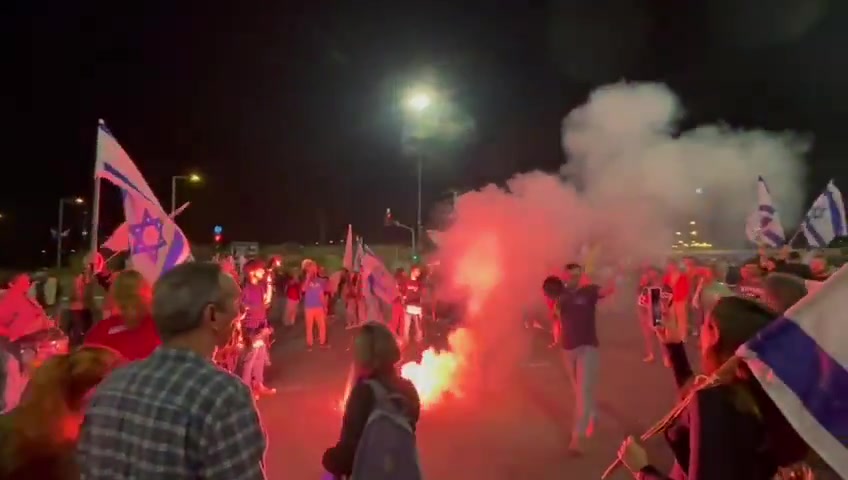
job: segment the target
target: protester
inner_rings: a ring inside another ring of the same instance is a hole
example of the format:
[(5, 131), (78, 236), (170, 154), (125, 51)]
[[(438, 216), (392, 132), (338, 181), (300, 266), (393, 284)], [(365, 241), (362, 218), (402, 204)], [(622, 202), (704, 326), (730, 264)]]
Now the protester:
[[(721, 381), (697, 387), (682, 411), (665, 434), (676, 461), (671, 477), (667, 477), (649, 463), (645, 449), (631, 437), (624, 441), (618, 455), (637, 479), (644, 480), (675, 478), (694, 480), (771, 480), (780, 466), (791, 465), (804, 458), (808, 449), (743, 364), (732, 365), (736, 368), (723, 367)], [(777, 315), (759, 303), (734, 296), (719, 299), (702, 326), (700, 337), (701, 361), (705, 375), (714, 374), (732, 357), (737, 349), (774, 320)], [(694, 377), (678, 330), (661, 328), (660, 333), (672, 359), (675, 380), (682, 397), (691, 388)]]
[(50, 328), (54, 325), (41, 306), (34, 300), (27, 295), (31, 285), (29, 276), (24, 272), (13, 276), (5, 293), (0, 298), (0, 337), (7, 337), (11, 342), (35, 332)]
[(679, 330), (681, 338), (685, 340), (688, 334), (689, 315), (689, 311), (691, 299), (690, 295), (691, 287), (687, 274), (681, 270), (681, 268), (677, 261), (672, 260), (667, 263), (666, 274), (664, 278), (663, 283), (671, 289), (672, 293), (671, 315), (669, 317), (669, 323)]
[(26, 367), (22, 364), (21, 351), (19, 345), (10, 341), (7, 337), (0, 336), (0, 413), (4, 413), (16, 407), (19, 402), (27, 383)]
[(361, 282), (361, 275), (357, 272), (350, 272), (348, 278), (344, 283), (343, 294), (345, 303), (346, 319), (346, 324), (347, 328), (359, 327), (366, 319), (365, 307)]
[(256, 396), (276, 394), (276, 389), (266, 387), (264, 381), (264, 369), (271, 364), (269, 349), (271, 330), (267, 316), (267, 310), (271, 302), (271, 296), (266, 279), (266, 272), (262, 263), (257, 260), (251, 260), (245, 266), (246, 282), (242, 291), (242, 303), (246, 312), (242, 327), (247, 349), (243, 365), (242, 378)]
[(151, 286), (140, 272), (133, 270), (126, 270), (117, 274), (109, 291), (109, 302), (114, 308), (113, 314), (94, 325), (85, 337), (84, 344), (89, 345), (97, 345), (109, 347), (117, 351), (129, 361), (139, 360), (148, 357), (161, 343), (151, 313), (152, 291)]
[(289, 272), (288, 277), (288, 282), (285, 289), (286, 295), (286, 299), (284, 325), (290, 327), (294, 325), (296, 321), (298, 311), (300, 306), (302, 293), (301, 283), (297, 276)]
[(786, 259), (782, 261), (778, 260), (774, 271), (780, 273), (786, 273), (797, 276), (803, 279), (808, 280), (813, 279), (813, 274), (810, 267), (803, 263), (801, 254), (797, 251), (788, 251), (786, 248), (783, 253)]
[(212, 364), (212, 357), (216, 349), (230, 341), (233, 329), (240, 316), (240, 291), (237, 284), (218, 264), (197, 262), (179, 265), (163, 274), (153, 287), (153, 318), (164, 344), (147, 358), (114, 371), (95, 391), (86, 413), (79, 442), (78, 460), (83, 480), (169, 479), (244, 480), (265, 479), (264, 460), (266, 440), (250, 390), (243, 382)]
[[(322, 464), (326, 471), (338, 477), (351, 476), (354, 471), (354, 464), (362, 459), (356, 458), (361, 455), (366, 456), (380, 452), (364, 452), (359, 441), (366, 437), (371, 441), (363, 445), (372, 449), (387, 447), (386, 442), (392, 442), (396, 437), (375, 438), (376, 431), (368, 432), (373, 426), (369, 420), (376, 409), (396, 409), (387, 413), (400, 415), (414, 434), (421, 410), (419, 395), (413, 384), (398, 375), (397, 365), (401, 357), (400, 349), (394, 336), (383, 323), (369, 322), (359, 329), (354, 339), (353, 349), (354, 357), (354, 372), (357, 379), (346, 402), (340, 436), (336, 445), (326, 450), (322, 459)], [(360, 478), (386, 478), (365, 475)], [(407, 466), (398, 466), (399, 471)], [(395, 478), (409, 478), (404, 475)], [(389, 406), (383, 402), (388, 399)]]
[(692, 301), (699, 315), (698, 325), (699, 329), (710, 311), (718, 300), (723, 297), (733, 295), (733, 291), (723, 280), (727, 275), (727, 266), (721, 263), (717, 263), (700, 268), (697, 286)]
[(763, 275), (762, 271), (758, 265), (754, 263), (746, 263), (740, 269), (741, 278), (737, 285), (735, 290), (738, 295), (742, 297), (754, 300), (760, 300), (763, 295)]
[(663, 284), (659, 270), (652, 267), (648, 267), (640, 280), (639, 289), (639, 294), (637, 298), (637, 311), (640, 329), (642, 333), (645, 346), (645, 354), (643, 361), (647, 363), (653, 362), (655, 358), (655, 346), (658, 342), (654, 327), (654, 315), (651, 294), (651, 289), (659, 289), (660, 293), (659, 301), (660, 303), (660, 311), (663, 315), (668, 311), (671, 300), (672, 293), (670, 287)]
[(592, 435), (596, 419), (595, 400), (595, 391), (598, 378), (598, 351), (599, 343), (596, 324), (596, 311), (599, 300), (612, 294), (614, 290), (614, 283), (603, 288), (588, 281), (581, 266), (577, 264), (568, 264), (567, 269), (567, 283), (563, 284), (561, 278), (554, 276), (548, 277), (543, 285), (543, 289), (548, 297), (554, 299), (562, 328), (561, 342), (562, 350), (562, 360), (574, 389), (575, 399), (575, 418), (568, 452), (573, 455), (582, 454), (584, 440)]
[(273, 287), (272, 304), (269, 313), (269, 322), (272, 326), (277, 325), (285, 325), (285, 311), (287, 295), (286, 287), (289, 281), (289, 277), (283, 266), (283, 259), (279, 256), (274, 256), (269, 262), (267, 269), (269, 277)]
[(311, 350), (314, 342), (314, 330), (317, 326), (319, 334), (319, 340), (321, 348), (326, 348), (329, 346), (327, 342), (327, 300), (325, 295), (326, 283), (318, 274), (318, 266), (311, 261), (305, 264), (305, 277), (301, 287), (303, 298), (305, 316), (307, 349)]
[(0, 479), (67, 480), (79, 478), (74, 454), (86, 397), (122, 359), (118, 353), (110, 349), (94, 347), (84, 347), (72, 353), (53, 356), (34, 371), (19, 405), (12, 411), (0, 417)]
[(799, 277), (790, 274), (780, 273), (772, 273), (765, 278), (764, 285), (764, 293), (762, 299), (763, 302), (776, 312), (781, 314), (808, 294), (804, 280)]
[(829, 264), (827, 257), (821, 254), (817, 254), (810, 260), (811, 280), (822, 282), (821, 281), (827, 280), (833, 272), (833, 270)]
[[(397, 290), (397, 294), (392, 303), (391, 308), (389, 324), (390, 330), (397, 336), (401, 336), (405, 328), (405, 314), (402, 295), (405, 290), (405, 286), (407, 281), (407, 274), (403, 268), (396, 268), (394, 275), (395, 285)], [(374, 305), (369, 310), (375, 310)], [(372, 303), (377, 301), (371, 298)], [(364, 288), (370, 287), (365, 284)], [(380, 320), (379, 316), (376, 320)]]
[(415, 329), (415, 338), (416, 343), (422, 343), (424, 338), (422, 317), (423, 319), (423, 284), (421, 280), (421, 269), (415, 265), (410, 271), (409, 278), (403, 283), (401, 294), (404, 315), (403, 316), (403, 327), (401, 333), (401, 340), (404, 345), (408, 345), (410, 341), (410, 332), (413, 325)]
[(93, 323), (93, 312), (97, 307), (95, 300), (95, 290), (97, 283), (90, 265), (85, 265), (82, 271), (74, 278), (73, 287), (71, 291), (69, 339), (71, 346), (76, 346), (82, 343), (85, 335), (91, 327)]

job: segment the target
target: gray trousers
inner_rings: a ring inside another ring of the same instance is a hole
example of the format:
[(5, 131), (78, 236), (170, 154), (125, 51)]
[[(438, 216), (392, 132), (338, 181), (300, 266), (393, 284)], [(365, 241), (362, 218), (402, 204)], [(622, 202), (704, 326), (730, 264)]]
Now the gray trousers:
[(574, 349), (562, 351), (562, 361), (571, 382), (575, 396), (575, 414), (572, 435), (579, 438), (588, 437), (591, 433), (596, 415), (595, 394), (598, 375), (599, 359), (597, 346), (580, 346)]

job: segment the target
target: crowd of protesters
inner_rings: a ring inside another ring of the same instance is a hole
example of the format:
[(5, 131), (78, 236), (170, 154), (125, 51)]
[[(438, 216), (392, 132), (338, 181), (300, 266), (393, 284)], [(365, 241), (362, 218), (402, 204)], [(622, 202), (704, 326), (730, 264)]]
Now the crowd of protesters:
[[(291, 330), (302, 315), (308, 346), (329, 347), (327, 323), (337, 301), (343, 303), (347, 327), (359, 327), (352, 343), (353, 376), (338, 441), (324, 452), (321, 465), (335, 478), (376, 478), (387, 453), (396, 456), (398, 478), (421, 479), (414, 432), (422, 409), (416, 389), (396, 371), (405, 344), (422, 336), (422, 270), (397, 271), (398, 294), (388, 322), (369, 322), (369, 308), (360, 274), (343, 270), (330, 276), (312, 260), (303, 261), (298, 272), (284, 270), (281, 258), (234, 262), (233, 258), (186, 264), (168, 271), (153, 286), (134, 270), (111, 273), (96, 261), (75, 280), (68, 328), (74, 350), (52, 356), (31, 369), (4, 347), (6, 373), (2, 387), (18, 381), (17, 398), (5, 399), (0, 424), (0, 478), (89, 479), (167, 478), (264, 479), (266, 438), (254, 400), (275, 392), (263, 382), (275, 329)], [(801, 462), (818, 470), (816, 478), (829, 478), (826, 469), (792, 429), (743, 364), (727, 365), (737, 348), (808, 293), (806, 280), (823, 281), (832, 272), (822, 256), (803, 263), (796, 252), (784, 251), (774, 257), (762, 254), (735, 270), (722, 262), (707, 263), (688, 258), (669, 262), (664, 269), (646, 266), (639, 284), (636, 309), (645, 340), (645, 362), (661, 354), (684, 400), (663, 430), (677, 463), (668, 477), (652, 464), (640, 442), (628, 437), (618, 455), (637, 479), (766, 480)], [(595, 312), (600, 301), (616, 292), (617, 277), (602, 285), (593, 283), (580, 264), (568, 264), (560, 274), (546, 278), (543, 287), (557, 327), (555, 340), (576, 400), (569, 453), (581, 456), (598, 420), (595, 393), (599, 372), (599, 344)], [(18, 275), (3, 296), (3, 312), (12, 311), (38, 319), (24, 328), (14, 322), (0, 333), (3, 344), (51, 326), (43, 308), (29, 296), (30, 278)], [(709, 384), (701, 383), (691, 367), (683, 344), (696, 337), (702, 373), (720, 379)], [(220, 368), (217, 354), (238, 342), (240, 373)], [(93, 284), (108, 287), (103, 320), (93, 322)], [(654, 310), (651, 288), (658, 290), (659, 310)]]

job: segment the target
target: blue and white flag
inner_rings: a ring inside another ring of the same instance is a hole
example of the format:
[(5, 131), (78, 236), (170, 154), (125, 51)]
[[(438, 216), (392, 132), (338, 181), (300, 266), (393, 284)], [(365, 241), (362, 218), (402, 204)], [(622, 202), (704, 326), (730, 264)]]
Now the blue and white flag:
[(844, 313), (848, 307), (848, 267), (843, 267), (828, 280), (790, 309), (779, 319), (738, 350), (737, 355), (744, 359), (765, 391), (804, 440), (843, 478), (848, 478), (848, 332)]
[(785, 236), (784, 231), (766, 183), (762, 177), (758, 177), (758, 203), (757, 208), (748, 218), (746, 226), (746, 234), (748, 239), (755, 244), (768, 246), (774, 248), (783, 246), (785, 242)]
[(816, 200), (802, 222), (801, 228), (810, 246), (822, 248), (827, 247), (834, 238), (848, 235), (848, 229), (846, 225), (846, 217), (845, 208), (840, 190), (835, 185), (831, 179), (824, 192)]
[(352, 230), (352, 226), (350, 223), (348, 226), (343, 259), (343, 267), (349, 271), (354, 271), (354, 256), (355, 252), (354, 239)]
[(371, 250), (367, 245), (364, 244), (361, 259), (361, 271), (362, 277), (366, 282), (364, 292), (368, 295), (374, 296), (386, 303), (391, 304), (398, 296), (398, 289), (395, 281), (391, 274), (379, 258)]
[(132, 268), (138, 271), (151, 283), (155, 282), (161, 274), (173, 267), (189, 259), (191, 255), (189, 242), (181, 230), (163, 209), (145, 180), (131, 159), (102, 123), (98, 130), (97, 153), (95, 172), (95, 179), (106, 179), (122, 190), (129, 240), (129, 249)]

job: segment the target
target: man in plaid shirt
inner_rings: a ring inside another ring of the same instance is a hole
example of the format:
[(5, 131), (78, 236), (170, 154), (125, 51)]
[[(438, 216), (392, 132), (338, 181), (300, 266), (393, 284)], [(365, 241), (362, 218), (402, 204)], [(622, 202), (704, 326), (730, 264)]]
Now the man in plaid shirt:
[(216, 348), (227, 344), (241, 311), (239, 286), (218, 265), (211, 263), (191, 263), (178, 266), (164, 274), (154, 286), (153, 317), (164, 344), (146, 359), (131, 363), (113, 373), (96, 389), (86, 413), (78, 445), (78, 459), (82, 480), (162, 479), (251, 480), (264, 478), (264, 459), (266, 440), (252, 396), (247, 386), (237, 378), (214, 366), (211, 359)]

